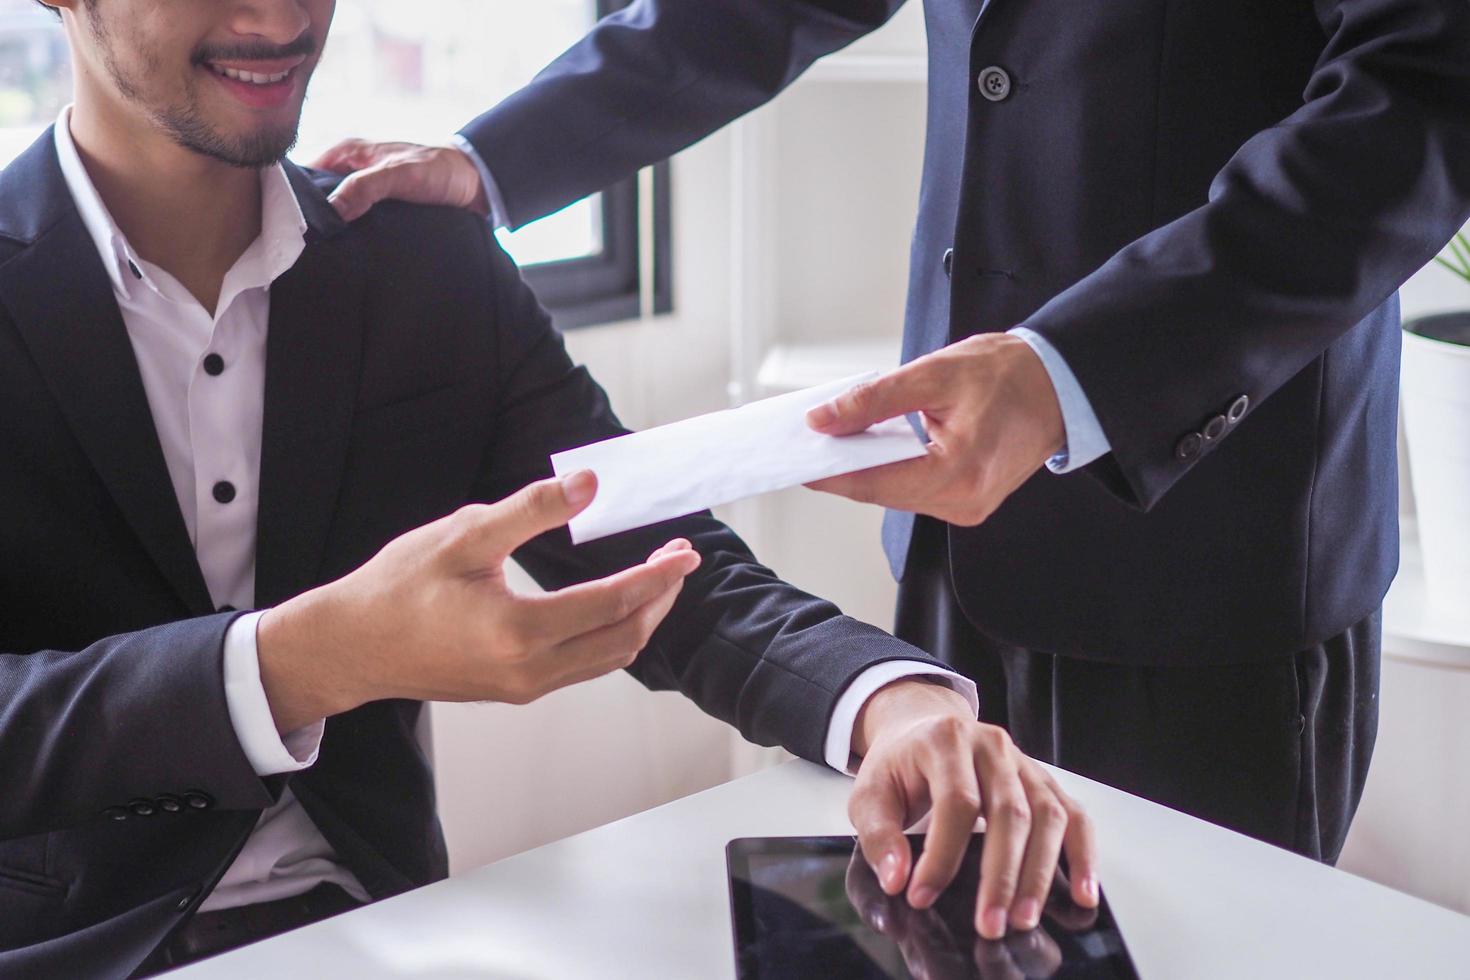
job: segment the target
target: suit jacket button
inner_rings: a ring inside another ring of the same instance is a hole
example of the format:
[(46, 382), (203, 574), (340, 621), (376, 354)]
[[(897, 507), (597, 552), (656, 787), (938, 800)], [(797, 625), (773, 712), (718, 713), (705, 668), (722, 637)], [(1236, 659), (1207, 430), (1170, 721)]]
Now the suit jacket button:
[(1206, 444), (1213, 443), (1223, 436), (1229, 426), (1226, 417), (1222, 415), (1217, 415), (1209, 420), (1204, 426), (1201, 433)]
[(157, 797), (154, 802), (159, 810), (168, 813), (179, 813), (185, 805), (179, 797), (169, 794), (165, 794)]
[(1203, 437), (1198, 433), (1189, 433), (1182, 437), (1175, 446), (1175, 455), (1177, 459), (1187, 461), (1195, 458), (1200, 454), (1203, 443)]
[(135, 815), (142, 817), (150, 816), (157, 812), (152, 800), (142, 799), (141, 798), (130, 801), (127, 808)]
[(207, 794), (197, 790), (191, 790), (185, 794), (184, 799), (189, 808), (199, 810), (204, 810), (210, 808), (214, 802), (212, 798)]
[(103, 816), (111, 820), (121, 822), (128, 820), (132, 814), (127, 808), (119, 806), (107, 807), (103, 812)]
[(1227, 416), (1229, 423), (1233, 425), (1241, 420), (1247, 412), (1250, 406), (1250, 401), (1249, 397), (1245, 395), (1241, 395), (1234, 400), (1227, 410)]
[(942, 263), (945, 276), (948, 278), (952, 276), (954, 249), (949, 247), (943, 254)]
[(1005, 100), (1011, 92), (1012, 83), (1009, 74), (1003, 69), (997, 66), (991, 66), (982, 70), (977, 77), (977, 84), (980, 92), (985, 99), (994, 102), (999, 102)]

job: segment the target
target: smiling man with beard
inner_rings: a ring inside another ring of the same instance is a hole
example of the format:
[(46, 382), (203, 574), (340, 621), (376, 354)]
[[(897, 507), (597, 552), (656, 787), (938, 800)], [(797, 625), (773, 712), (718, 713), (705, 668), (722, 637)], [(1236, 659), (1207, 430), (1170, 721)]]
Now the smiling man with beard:
[[(953, 877), (978, 814), (989, 819), (977, 924), (988, 936), (1035, 924), (1063, 846), (1079, 903), (1096, 904), (1095, 855), (1087, 818), (999, 729), (975, 721), (974, 686), (911, 647), (782, 582), (707, 513), (573, 548), (564, 526), (596, 493), (591, 474), (550, 480), (549, 454), (624, 432), (598, 386), (577, 366), (484, 222), (450, 209), (389, 205), (349, 227), (326, 200), (335, 180), (284, 163), (335, 6), (330, 0), (74, 0), (58, 2), (74, 57), (77, 103), (0, 178), (0, 460), (0, 514), (0, 964), (0, 976), (123, 976), (167, 969), (445, 876), (430, 770), (415, 738), (424, 700), (524, 701), (624, 666), (650, 688), (678, 690), (752, 740), (857, 773), (850, 814), (885, 891), (927, 908)], [(552, 594), (515, 596), (501, 566), (513, 554)], [(914, 862), (901, 829), (932, 809), (925, 854)]]

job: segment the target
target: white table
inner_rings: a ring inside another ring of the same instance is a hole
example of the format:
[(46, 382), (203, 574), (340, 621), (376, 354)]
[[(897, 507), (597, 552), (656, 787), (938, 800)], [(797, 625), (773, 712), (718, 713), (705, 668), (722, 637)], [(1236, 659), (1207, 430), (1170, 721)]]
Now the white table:
[[(699, 980), (734, 976), (723, 846), (733, 837), (850, 833), (844, 807), (850, 780), (806, 762), (793, 762), (192, 967), (177, 974), (189, 980), (304, 977), (397, 978), (645, 978)], [(1058, 778), (1094, 815), (1103, 845), (1102, 883), (1143, 978), (1154, 978), (1470, 978), (1470, 919), (1073, 775), (1058, 771)]]

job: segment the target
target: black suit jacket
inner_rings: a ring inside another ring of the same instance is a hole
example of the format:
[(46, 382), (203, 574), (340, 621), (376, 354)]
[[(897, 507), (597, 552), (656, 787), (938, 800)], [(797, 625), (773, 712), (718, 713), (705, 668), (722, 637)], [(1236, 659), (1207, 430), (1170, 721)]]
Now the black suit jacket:
[[(234, 614), (214, 614), (174, 497), (125, 328), (104, 270), (65, 186), (49, 132), (0, 176), (0, 652), (0, 874), (0, 976), (124, 976), (198, 905), (288, 782), (254, 775), (229, 725), (221, 672), (222, 637)], [(548, 454), (623, 432), (598, 385), (567, 358), (560, 338), (482, 221), (454, 211), (389, 204), (349, 227), (326, 204), (322, 180), (287, 166), (310, 227), (305, 252), (272, 287), (258, 524), (257, 599), (262, 608), (349, 572), (395, 536), (473, 501), (493, 501), (550, 472)], [(827, 717), (849, 679), (875, 662), (923, 654), (785, 584), (756, 562), (735, 534), (706, 514), (574, 548), (564, 529), (527, 544), (515, 557), (545, 586), (558, 587), (628, 568), (672, 536), (688, 536), (705, 560), (631, 672), (652, 689), (678, 689), (752, 739), (821, 760)], [(310, 816), (371, 894), (380, 898), (444, 876), (446, 863), (430, 772), (413, 736), (421, 704), (384, 700), (328, 720), (318, 763), (288, 780)]]
[[(1041, 651), (1130, 663), (1179, 664), (1243, 661), (1295, 652), (1343, 631), (1378, 605), (1397, 566), (1395, 430), (1399, 335), (1395, 290), (1470, 217), (1470, 3), (1454, 0), (924, 0), (929, 43), (928, 127), (903, 350), (907, 360), (977, 332), (1027, 325), (1052, 342), (1079, 377), (1113, 449), (1081, 475), (1038, 474), (981, 527), (948, 532), (957, 598), (978, 627), (1002, 640)], [(882, 24), (902, 0), (637, 0), (464, 132), (491, 168), (514, 224), (521, 224), (683, 147), (775, 95), (815, 60)], [(901, 576), (913, 518), (890, 513), (884, 537), (895, 572)], [(1000, 101), (984, 97), (977, 83), (993, 67), (1006, 73)]]

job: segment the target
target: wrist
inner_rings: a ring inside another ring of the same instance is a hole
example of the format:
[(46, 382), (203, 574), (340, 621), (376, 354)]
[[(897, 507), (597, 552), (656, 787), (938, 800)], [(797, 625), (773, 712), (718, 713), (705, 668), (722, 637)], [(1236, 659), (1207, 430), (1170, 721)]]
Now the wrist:
[(373, 699), (360, 689), (360, 677), (342, 655), (355, 646), (340, 624), (352, 622), (328, 587), (318, 588), (265, 611), (257, 624), (256, 639), (261, 681), (279, 732), (285, 735), (320, 719), (347, 711)]
[(1065, 421), (1058, 394), (1043, 360), (1034, 348), (1021, 337), (1011, 334), (1002, 334), (1010, 365), (1009, 373), (1013, 379), (1020, 403), (1029, 407), (1029, 415), (1034, 423), (1038, 444), (1043, 450), (1043, 459), (1051, 458), (1067, 447)]
[(884, 736), (893, 734), (921, 721), (943, 715), (956, 715), (968, 721), (975, 721), (974, 711), (966, 698), (945, 684), (918, 678), (903, 678), (884, 686), (874, 693), (862, 707), (855, 722), (852, 743), (852, 753), (862, 758)]

